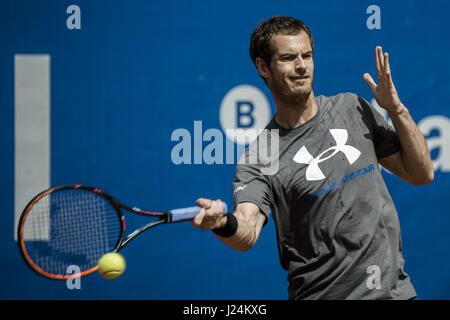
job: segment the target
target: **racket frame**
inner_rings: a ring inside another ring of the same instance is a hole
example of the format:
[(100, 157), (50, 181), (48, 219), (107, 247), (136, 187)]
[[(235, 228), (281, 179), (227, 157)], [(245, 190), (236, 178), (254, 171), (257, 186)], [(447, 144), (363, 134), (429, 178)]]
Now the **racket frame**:
[[(169, 211), (163, 212), (151, 212), (135, 207), (130, 207), (120, 202), (102, 190), (98, 188), (88, 186), (79, 184), (73, 185), (63, 185), (47, 189), (36, 195), (27, 205), (24, 209), (20, 217), (17, 230), (19, 251), (26, 262), (31, 268), (40, 275), (50, 279), (65, 280), (75, 275), (73, 274), (53, 274), (44, 270), (36, 264), (27, 252), (23, 233), (26, 219), (31, 210), (38, 201), (52, 193), (66, 189), (83, 189), (97, 194), (103, 197), (111, 204), (118, 216), (120, 224), (120, 234), (112, 252), (118, 252), (134, 238), (141, 233), (157, 225), (171, 222), (171, 214)], [(149, 223), (134, 231), (125, 238), (126, 224), (125, 218), (122, 209), (147, 217), (158, 217), (158, 220)], [(83, 271), (76, 275), (82, 277), (98, 271), (98, 264), (93, 267)]]

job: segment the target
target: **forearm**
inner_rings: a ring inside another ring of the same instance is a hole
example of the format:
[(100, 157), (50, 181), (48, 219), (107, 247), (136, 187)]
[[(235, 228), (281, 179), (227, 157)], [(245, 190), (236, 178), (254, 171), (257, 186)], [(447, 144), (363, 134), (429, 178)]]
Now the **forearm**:
[(236, 219), (238, 224), (236, 232), (232, 236), (228, 237), (223, 237), (215, 234), (217, 238), (227, 245), (236, 250), (240, 251), (244, 251), (248, 250), (253, 247), (257, 240), (259, 236), (261, 230), (264, 223), (265, 217), (261, 214), (259, 212), (257, 218), (249, 219), (243, 214), (237, 211), (233, 214)]
[(433, 179), (434, 171), (428, 147), (425, 138), (418, 128), (411, 116), (408, 109), (401, 103), (395, 110), (389, 112), (390, 117), (398, 135), (402, 149), (402, 159), (403, 165), (409, 176), (415, 181), (419, 183), (428, 183)]
[(213, 230), (216, 237), (232, 248), (241, 251), (245, 251), (251, 248), (256, 242), (267, 217), (260, 211), (258, 206), (252, 203), (248, 202), (239, 203), (236, 208), (233, 214), (225, 214), (223, 205), (221, 200), (214, 201), (209, 199), (200, 198), (195, 202), (202, 208), (192, 221), (193, 226), (205, 230)]

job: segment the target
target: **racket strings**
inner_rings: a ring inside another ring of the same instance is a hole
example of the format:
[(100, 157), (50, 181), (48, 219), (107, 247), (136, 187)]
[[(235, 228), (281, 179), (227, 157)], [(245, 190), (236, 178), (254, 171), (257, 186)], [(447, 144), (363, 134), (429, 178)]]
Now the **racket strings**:
[(99, 195), (83, 189), (62, 189), (49, 194), (38, 201), (30, 210), (24, 224), (24, 240), (26, 251), (32, 262), (45, 272), (56, 275), (65, 275), (69, 266), (77, 266), (82, 272), (96, 266), (99, 258), (107, 252), (112, 251), (121, 233), (121, 224), (118, 215), (111, 203)]

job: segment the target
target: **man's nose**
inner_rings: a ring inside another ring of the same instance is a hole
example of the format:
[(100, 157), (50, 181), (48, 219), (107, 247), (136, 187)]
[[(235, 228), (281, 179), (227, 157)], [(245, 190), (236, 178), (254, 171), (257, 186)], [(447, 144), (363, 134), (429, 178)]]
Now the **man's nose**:
[(298, 57), (296, 60), (296, 62), (295, 66), (296, 70), (298, 70), (305, 71), (307, 68), (306, 64), (305, 63), (305, 62), (302, 57)]

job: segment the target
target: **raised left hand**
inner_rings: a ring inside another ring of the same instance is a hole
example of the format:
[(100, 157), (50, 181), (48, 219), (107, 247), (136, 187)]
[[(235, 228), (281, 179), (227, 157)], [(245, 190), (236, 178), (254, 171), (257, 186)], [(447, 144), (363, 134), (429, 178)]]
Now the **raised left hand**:
[(385, 109), (390, 113), (392, 112), (396, 113), (400, 112), (403, 106), (399, 98), (395, 87), (392, 80), (391, 72), (389, 62), (389, 56), (387, 52), (383, 54), (381, 46), (377, 46), (375, 50), (375, 58), (378, 81), (377, 85), (370, 75), (371, 74), (365, 73), (363, 77), (365, 81), (369, 86), (378, 105)]

